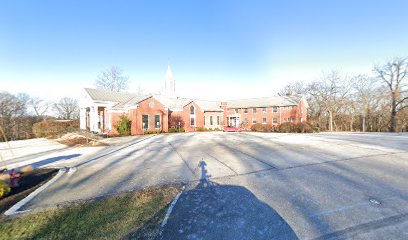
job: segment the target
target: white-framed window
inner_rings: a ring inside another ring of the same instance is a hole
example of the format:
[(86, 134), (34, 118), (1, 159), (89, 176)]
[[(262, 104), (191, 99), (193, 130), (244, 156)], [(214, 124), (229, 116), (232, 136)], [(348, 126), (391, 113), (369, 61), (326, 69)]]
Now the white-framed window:
[(142, 115), (142, 128), (146, 130), (147, 129), (149, 128), (149, 116), (147, 115)]
[(155, 115), (155, 127), (156, 129), (160, 129), (160, 115)]
[(257, 113), (257, 108), (253, 108), (252, 110), (254, 115), (255, 114)]
[(220, 125), (220, 116), (217, 116), (217, 125)]
[(263, 107), (262, 110), (263, 113), (265, 114), (267, 110), (266, 111), (266, 107)]
[(239, 109), (237, 107), (235, 110), (235, 113), (238, 113), (239, 111)]
[(190, 116), (190, 125), (191, 127), (195, 127), (195, 116)]
[(253, 118), (252, 120), (252, 124), (253, 122), (254, 124), (258, 122), (257, 121), (256, 118)]
[(210, 116), (210, 125), (213, 125), (213, 116)]
[(277, 113), (278, 111), (278, 107), (273, 107), (273, 113)]
[(278, 123), (278, 119), (277, 118), (273, 118), (273, 124), (277, 124)]
[(244, 108), (244, 114), (248, 114), (248, 109), (246, 108)]
[(190, 107), (190, 125), (191, 127), (195, 127), (195, 122), (196, 124), (195, 117), (195, 108), (192, 104)]
[(267, 123), (267, 119), (265, 118), (262, 119), (262, 124), (266, 124)]

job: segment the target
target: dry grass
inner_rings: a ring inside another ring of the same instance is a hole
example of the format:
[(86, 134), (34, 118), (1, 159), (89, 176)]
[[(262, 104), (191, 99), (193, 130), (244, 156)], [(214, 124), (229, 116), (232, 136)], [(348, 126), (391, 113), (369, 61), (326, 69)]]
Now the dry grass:
[(75, 147), (94, 146), (106, 146), (107, 144), (100, 142), (94, 139), (92, 139), (80, 134), (81, 133), (68, 133), (66, 134), (57, 140), (58, 142), (66, 145), (71, 147)]
[(168, 205), (181, 189), (177, 186), (165, 186), (165, 187), (143, 190), (139, 192), (122, 194), (108, 197), (98, 200), (94, 200), (62, 206), (35, 213), (28, 214), (11, 218), (0, 222), (0, 239), (121, 239), (125, 238), (138, 239), (152, 239), (156, 238), (159, 232), (161, 222), (165, 214)]

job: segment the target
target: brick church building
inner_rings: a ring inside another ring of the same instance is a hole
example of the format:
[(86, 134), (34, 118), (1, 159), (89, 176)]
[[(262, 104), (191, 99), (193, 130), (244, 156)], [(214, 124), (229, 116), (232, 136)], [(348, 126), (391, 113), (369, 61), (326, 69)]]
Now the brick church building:
[(117, 134), (115, 127), (120, 117), (124, 115), (131, 120), (131, 135), (142, 134), (146, 131), (157, 131), (168, 132), (169, 126), (169, 117), (180, 116), (185, 122), (184, 130), (191, 133), (199, 128), (216, 129), (222, 130), (225, 126), (239, 127), (244, 125), (249, 129), (254, 124), (258, 123), (278, 126), (282, 123), (287, 122), (297, 123), (306, 121), (307, 111), (307, 103), (304, 98), (297, 96), (276, 96), (260, 98), (243, 99), (219, 102), (175, 97), (175, 81), (170, 66), (168, 66), (165, 79), (165, 86), (162, 94), (154, 94), (142, 95), (124, 92), (114, 92), (96, 89), (85, 88), (80, 99), (80, 128), (103, 134), (113, 135)]

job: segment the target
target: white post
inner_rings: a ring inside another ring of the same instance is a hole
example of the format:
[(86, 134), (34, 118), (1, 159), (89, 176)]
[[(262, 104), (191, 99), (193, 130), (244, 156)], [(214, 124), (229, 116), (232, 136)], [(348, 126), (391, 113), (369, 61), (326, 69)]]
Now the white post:
[(80, 111), (80, 129), (85, 130), (86, 128), (86, 108), (81, 108)]

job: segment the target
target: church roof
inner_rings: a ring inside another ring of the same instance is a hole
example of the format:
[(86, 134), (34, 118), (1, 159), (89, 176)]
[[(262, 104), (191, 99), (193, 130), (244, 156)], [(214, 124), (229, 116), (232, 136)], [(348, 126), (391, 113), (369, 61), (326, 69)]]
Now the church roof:
[(214, 112), (214, 111), (218, 112), (223, 111), (220, 107), (221, 106), (221, 102), (214, 101), (202, 100), (192, 100), (204, 111)]
[(117, 92), (104, 90), (88, 88), (83, 89), (88, 93), (92, 100), (97, 101), (102, 101), (117, 102), (119, 103), (128, 101), (134, 97), (138, 96), (137, 94), (125, 92)]
[[(170, 97), (163, 95), (143, 95), (125, 92), (115, 92), (97, 89), (85, 88), (85, 90), (94, 101), (114, 102), (113, 109), (121, 109), (134, 106), (140, 102), (151, 97), (155, 98), (171, 111), (182, 111), (184, 106), (192, 102), (196, 103), (203, 111), (223, 111), (221, 108), (221, 102), (215, 101), (201, 100), (186, 98)], [(242, 108), (261, 107), (284, 106), (295, 106), (301, 101), (302, 97), (298, 95), (293, 95), (289, 96), (278, 96), (258, 98), (242, 99), (226, 101), (227, 103), (227, 108)]]

